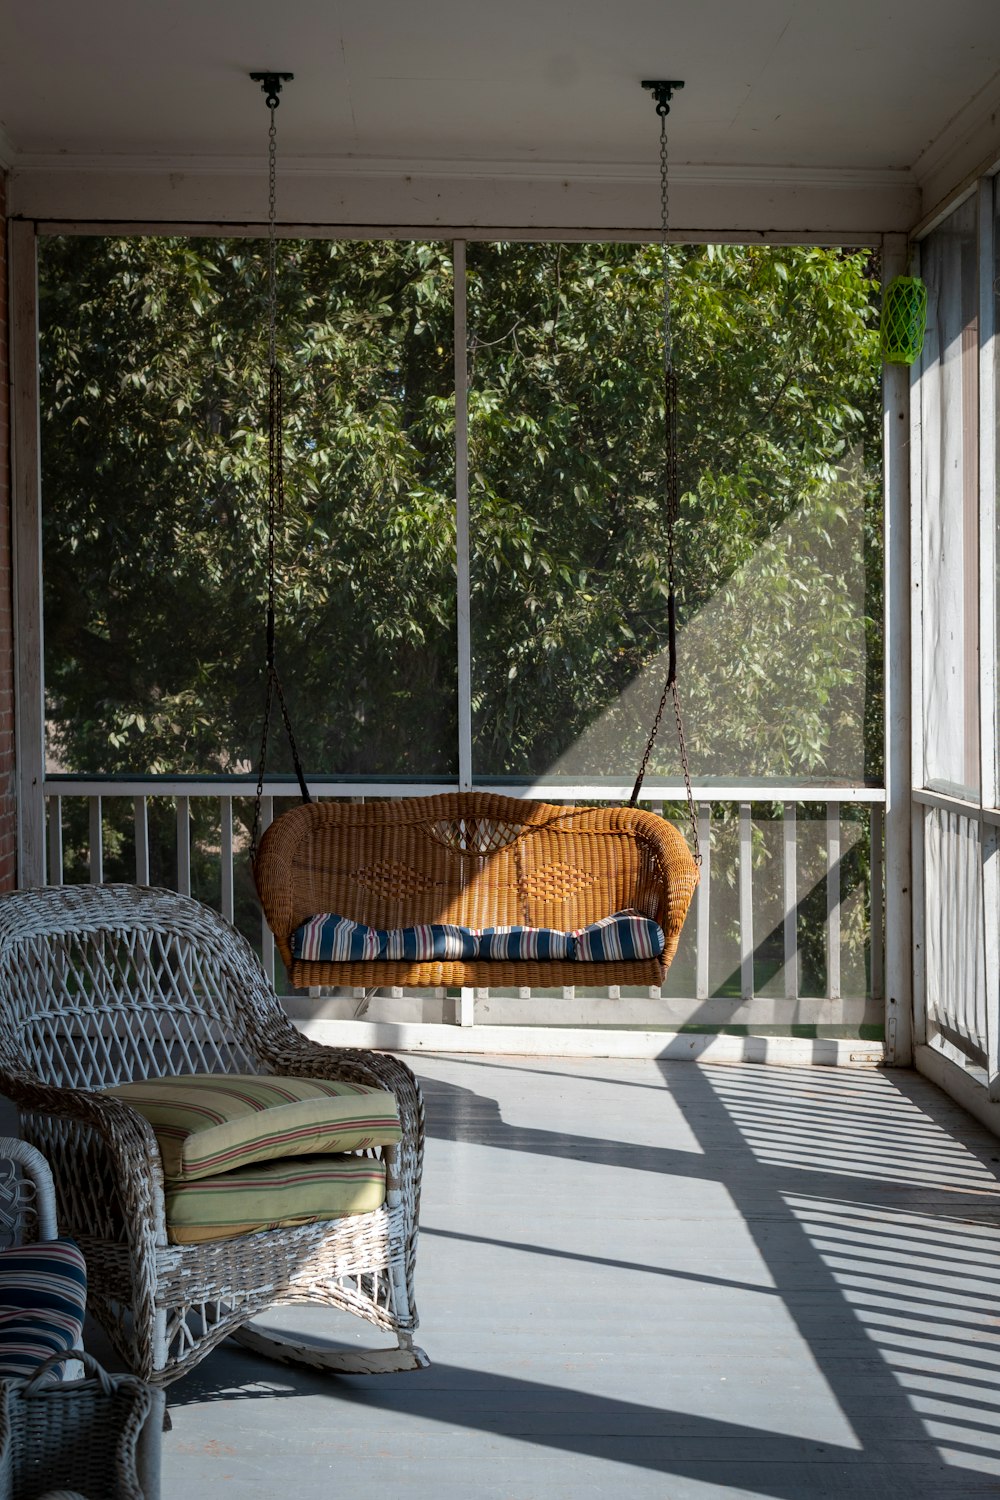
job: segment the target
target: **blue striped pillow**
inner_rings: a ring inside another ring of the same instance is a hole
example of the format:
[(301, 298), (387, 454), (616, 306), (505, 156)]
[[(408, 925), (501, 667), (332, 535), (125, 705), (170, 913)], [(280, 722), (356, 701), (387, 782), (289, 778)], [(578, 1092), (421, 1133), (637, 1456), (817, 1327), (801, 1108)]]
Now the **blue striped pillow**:
[(311, 917), (295, 931), (291, 943), (293, 958), (309, 961), (348, 962), (356, 961), (405, 960), (416, 962), (432, 960), (468, 960), (477, 957), (478, 943), (474, 934), (467, 929), (447, 924), (429, 924), (393, 930), (376, 929), (332, 913)]
[(575, 959), (581, 962), (608, 962), (655, 958), (663, 953), (665, 944), (663, 931), (654, 920), (633, 909), (625, 909), (575, 932)]
[(73, 1240), (63, 1239), (0, 1251), (0, 1376), (27, 1377), (51, 1354), (67, 1352), (79, 1346), (85, 1310), (87, 1281), (84, 1256)]

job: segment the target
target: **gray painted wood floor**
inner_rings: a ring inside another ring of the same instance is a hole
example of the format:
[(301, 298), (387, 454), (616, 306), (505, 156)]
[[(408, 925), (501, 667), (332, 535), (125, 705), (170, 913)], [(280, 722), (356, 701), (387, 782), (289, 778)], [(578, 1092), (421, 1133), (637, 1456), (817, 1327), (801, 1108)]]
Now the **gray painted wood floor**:
[[(226, 1345), (170, 1391), (173, 1431), (164, 1434), (164, 1498), (365, 1495), (422, 1500), (582, 1500), (592, 1497), (810, 1497), (964, 1497), (1000, 1495), (1000, 1144), (927, 1082), (912, 1073), (641, 1062), (420, 1058), (430, 1121), (418, 1290), (429, 1370), (397, 1377), (335, 1378), (291, 1371)], [(356, 1334), (310, 1310), (294, 1309), (284, 1324), (342, 1339)]]

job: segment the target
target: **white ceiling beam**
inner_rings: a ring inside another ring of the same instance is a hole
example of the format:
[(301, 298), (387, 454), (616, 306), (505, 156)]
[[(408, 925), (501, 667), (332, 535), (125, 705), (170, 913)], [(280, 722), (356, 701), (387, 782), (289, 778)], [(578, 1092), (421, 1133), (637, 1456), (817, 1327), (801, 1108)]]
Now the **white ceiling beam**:
[[(284, 161), (279, 174), (278, 218), (283, 225), (409, 229), (425, 232), (532, 230), (644, 236), (656, 232), (660, 204), (655, 175), (648, 166), (587, 167), (534, 163), (530, 169), (510, 163), (433, 163), (418, 170), (415, 163)], [(679, 166), (671, 172), (671, 221), (678, 238), (795, 237), (865, 242), (885, 232), (905, 232), (920, 214), (920, 192), (910, 172), (884, 171)], [(261, 223), (267, 206), (264, 162), (240, 162), (120, 163), (18, 165), (10, 177), (10, 213), (41, 221), (243, 225)]]

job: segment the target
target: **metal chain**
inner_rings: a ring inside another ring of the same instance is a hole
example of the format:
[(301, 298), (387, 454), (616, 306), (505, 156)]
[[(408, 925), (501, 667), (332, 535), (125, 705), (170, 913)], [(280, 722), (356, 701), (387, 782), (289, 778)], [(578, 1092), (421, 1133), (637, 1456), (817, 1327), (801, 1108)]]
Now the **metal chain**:
[(269, 369), (274, 370), (276, 366), (277, 286), (276, 263), (276, 128), (275, 113), (276, 105), (272, 104), (269, 111), (270, 119), (268, 142), (268, 165), (269, 173), (268, 196), (268, 363)]
[(657, 111), (660, 121), (659, 162), (660, 168), (662, 320), (662, 349), (664, 384), (665, 491), (667, 531), (668, 617), (668, 668), (666, 680), (642, 759), (630, 801), (633, 807), (637, 803), (668, 698), (672, 697), (696, 865), (702, 862), (697, 817), (677, 681), (675, 561), (675, 532), (679, 514), (679, 484), (677, 450), (677, 385), (673, 364), (671, 286), (669, 255), (669, 188), (667, 118), (669, 104), (667, 98), (657, 97)]
[(673, 368), (670, 285), (668, 245), (669, 213), (669, 188), (667, 110), (658, 108), (660, 123), (660, 139), (659, 148), (661, 216), (660, 234), (663, 301), (663, 362), (666, 373)]
[(275, 113), (278, 102), (276, 92), (267, 98), (270, 119), (268, 137), (268, 236), (267, 259), (268, 397), (267, 588), (266, 653), (267, 686), (251, 841), (251, 860), (255, 860), (259, 835), (270, 720), (275, 693), (278, 700), (302, 797), (306, 803), (311, 800), (294, 737), (291, 721), (275, 662), (276, 577), (276, 522), (284, 512), (284, 484), (283, 439), (284, 423), (282, 381), (276, 353), (277, 330), (276, 162), (277, 142)]
[(273, 671), (268, 668), (265, 709), (262, 728), (260, 751), (258, 763), (258, 772), (250, 846), (251, 863), (255, 862), (259, 837), (270, 720), (272, 708), (274, 677)]

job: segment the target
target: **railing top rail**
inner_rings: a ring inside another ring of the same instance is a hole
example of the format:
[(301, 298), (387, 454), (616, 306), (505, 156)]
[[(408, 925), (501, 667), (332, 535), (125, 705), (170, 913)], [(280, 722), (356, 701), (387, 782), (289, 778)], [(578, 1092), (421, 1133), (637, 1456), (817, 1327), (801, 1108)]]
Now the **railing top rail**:
[[(59, 773), (45, 777), (45, 796), (127, 797), (172, 796), (203, 797), (255, 797), (256, 779), (248, 776), (100, 776)], [(884, 804), (885, 788), (851, 783), (797, 784), (793, 782), (733, 781), (694, 781), (692, 788), (695, 801), (706, 804), (740, 802), (827, 803), (831, 802)], [(595, 778), (577, 782), (536, 781), (516, 783), (497, 779), (475, 783), (474, 790), (533, 800), (612, 801), (628, 799), (632, 784), (610, 779)], [(315, 796), (335, 798), (420, 796), (460, 789), (452, 779), (406, 781), (370, 778), (310, 778), (310, 788)], [(685, 790), (681, 781), (646, 782), (641, 800), (644, 804), (685, 800)], [(300, 795), (295, 778), (271, 777), (264, 782), (263, 793), (267, 797), (294, 799)]]
[(951, 812), (973, 819), (981, 818), (985, 822), (995, 825), (1000, 823), (1000, 809), (992, 808), (983, 808), (977, 800), (931, 788), (915, 788), (912, 792), (912, 800), (919, 805)]

